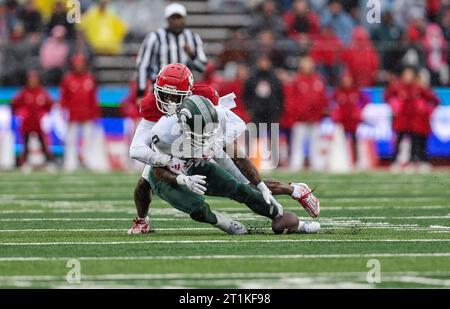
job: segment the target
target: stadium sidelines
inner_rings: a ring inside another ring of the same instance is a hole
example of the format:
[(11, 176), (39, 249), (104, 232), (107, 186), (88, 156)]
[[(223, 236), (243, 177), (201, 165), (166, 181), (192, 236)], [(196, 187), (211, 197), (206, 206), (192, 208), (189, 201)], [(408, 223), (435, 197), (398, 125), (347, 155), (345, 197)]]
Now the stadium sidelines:
[[(319, 254), (269, 255), (206, 255), (184, 256), (112, 256), (108, 257), (104, 256), (98, 257), (76, 257), (77, 260), (90, 260), (95, 261), (100, 260), (182, 260), (189, 259), (187, 260), (208, 259), (266, 259), (264, 258), (273, 259), (294, 259), (339, 258), (371, 258), (394, 257), (450, 257), (450, 253), (371, 253), (369, 254)], [(1, 257), (0, 262), (28, 261), (65, 261), (75, 258), (73, 257)]]
[(3, 246), (42, 246), (65, 245), (97, 245), (101, 246), (106, 245), (111, 246), (109, 245), (148, 244), (187, 244), (210, 243), (235, 243), (239, 244), (248, 243), (298, 243), (302, 242), (306, 243), (319, 242), (364, 242), (435, 242), (450, 242), (450, 239), (429, 239), (423, 238), (425, 239), (253, 239), (255, 240), (244, 239), (238, 240), (230, 239), (192, 240), (157, 240), (143, 241), (139, 240), (133, 241), (126, 241), (82, 242), (20, 242), (0, 243), (0, 247)]

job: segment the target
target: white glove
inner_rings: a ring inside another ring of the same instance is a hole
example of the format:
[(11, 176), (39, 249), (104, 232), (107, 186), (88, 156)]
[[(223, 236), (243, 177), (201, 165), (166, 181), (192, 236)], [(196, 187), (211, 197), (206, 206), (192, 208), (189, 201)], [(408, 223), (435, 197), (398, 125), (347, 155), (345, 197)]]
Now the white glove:
[(186, 161), (184, 160), (179, 159), (175, 157), (174, 157), (172, 158), (171, 158), (167, 165), (170, 171), (171, 171), (176, 174), (186, 173)]
[(181, 174), (176, 177), (176, 180), (179, 185), (183, 185), (185, 186), (191, 191), (195, 193), (200, 195), (204, 195), (207, 189), (206, 189), (205, 185), (207, 184), (205, 180), (203, 180), (207, 178), (206, 176), (198, 175), (189, 176)]
[(269, 206), (270, 204), (270, 214), (274, 213), (273, 212), (273, 208), (276, 207), (280, 216), (282, 216), (284, 211), (282, 205), (277, 202), (273, 196), (271, 191), (269, 189), (264, 182), (260, 182), (256, 187), (262, 194), (264, 199)]

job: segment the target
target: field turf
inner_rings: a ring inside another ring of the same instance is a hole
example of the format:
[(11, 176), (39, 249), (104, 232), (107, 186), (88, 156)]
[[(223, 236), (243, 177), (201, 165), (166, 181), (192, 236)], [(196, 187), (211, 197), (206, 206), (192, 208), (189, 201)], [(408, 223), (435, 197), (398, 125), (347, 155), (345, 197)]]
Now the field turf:
[[(84, 173), (50, 175), (42, 173), (26, 175), (20, 173), (0, 172), (0, 287), (68, 287), (133, 287), (272, 288), (333, 288), (450, 287), (450, 175), (445, 172), (427, 175), (394, 175), (387, 173), (340, 175), (274, 173), (266, 176), (286, 181), (304, 181), (318, 188), (316, 192), (321, 199), (322, 211), (319, 220), (323, 228), (318, 235), (272, 235), (269, 220), (255, 215), (243, 205), (224, 199), (209, 198), (211, 207), (238, 219), (252, 229), (252, 234), (244, 236), (228, 236), (208, 225), (197, 223), (155, 197), (151, 209), (151, 222), (157, 232), (147, 235), (128, 236), (126, 232), (135, 214), (132, 199), (133, 187), (138, 177), (137, 173), (92, 174)], [(70, 271), (71, 259), (78, 259), (81, 269), (81, 283), (66, 282), (66, 274)], [(288, 209), (306, 219), (307, 213), (290, 197), (284, 196), (278, 199)], [(381, 280), (379, 284), (366, 282), (368, 273), (377, 263), (374, 259), (380, 262)]]

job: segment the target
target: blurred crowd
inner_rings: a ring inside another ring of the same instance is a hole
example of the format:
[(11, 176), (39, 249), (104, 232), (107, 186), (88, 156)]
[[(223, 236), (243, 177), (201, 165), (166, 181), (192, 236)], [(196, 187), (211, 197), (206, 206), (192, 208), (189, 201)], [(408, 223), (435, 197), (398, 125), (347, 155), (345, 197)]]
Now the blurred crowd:
[[(296, 56), (311, 55), (315, 61), (318, 69), (328, 85), (336, 86), (339, 74), (346, 70), (350, 72), (359, 86), (369, 86), (388, 83), (394, 74), (398, 74), (404, 66), (414, 66), (419, 68), (433, 86), (448, 85), (449, 81), (448, 65), (449, 61), (448, 44), (450, 37), (450, 0), (388, 0), (380, 1), (380, 14), (376, 17), (366, 7), (367, 1), (353, 0), (321, 0), (317, 1), (295, 0), (276, 1), (270, 0), (254, 1), (214, 0), (216, 10), (233, 8), (242, 13), (250, 11), (251, 19), (249, 26), (235, 31), (226, 43), (224, 52), (220, 56), (219, 67), (223, 67), (230, 61), (254, 62), (259, 53), (264, 52), (269, 54), (275, 68), (282, 70), (295, 70), (297, 66)], [(257, 3), (253, 8), (249, 7), (250, 3)], [(230, 5), (239, 1), (240, 6)]]
[[(439, 100), (430, 88), (434, 86), (449, 86), (449, 54), (447, 49), (450, 36), (450, 1), (394, 0), (381, 2), (380, 20), (371, 22), (367, 19), (366, 1), (342, 0), (309, 1), (305, 0), (279, 1), (267, 0), (257, 1), (255, 7), (249, 7), (246, 1), (214, 1), (216, 9), (236, 13), (251, 12), (250, 26), (234, 31), (215, 65), (225, 73), (214, 77), (214, 65), (210, 65), (209, 71), (205, 74), (204, 81), (211, 83), (223, 94), (233, 91), (238, 94), (238, 101), (242, 101), (242, 117), (256, 123), (269, 122), (279, 122), (290, 134), (290, 166), (294, 169), (303, 168), (305, 160), (305, 150), (309, 149), (309, 165), (314, 169), (322, 170), (320, 162), (315, 162), (321, 152), (320, 123), (326, 117), (330, 117), (341, 126), (351, 142), (354, 162), (358, 160), (356, 131), (362, 120), (362, 110), (369, 101), (362, 91), (364, 87), (380, 85), (386, 86), (385, 100), (392, 107), (393, 129), (397, 136), (392, 168), (400, 167), (398, 158), (401, 142), (407, 138), (411, 141), (409, 161), (428, 170), (426, 141), (430, 133), (430, 117)], [(250, 70), (245, 70), (248, 63), (252, 64)], [(240, 6), (225, 5), (238, 2)], [(305, 148), (305, 141), (309, 141), (309, 147)]]
[[(67, 6), (68, 0), (0, 0), (0, 85), (7, 86), (24, 84), (28, 70), (39, 70), (43, 76), (43, 82), (47, 85), (58, 85), (61, 81), (63, 75), (69, 68), (71, 58), (76, 55), (83, 55), (87, 60), (90, 67), (94, 68), (93, 61), (96, 54), (119, 54), (122, 49), (122, 43), (128, 32), (128, 25), (125, 17), (118, 16), (108, 0), (95, 1), (91, 0), (81, 0), (79, 6)], [(114, 1), (114, 9), (119, 10), (128, 1)], [(144, 9), (144, 18), (149, 16)], [(142, 27), (143, 32), (149, 28)], [(144, 24), (151, 26), (150, 22)], [(125, 14), (130, 10), (124, 10)]]
[[(222, 95), (234, 92), (237, 96), (237, 114), (247, 122), (264, 123), (280, 122), (290, 137), (290, 167), (301, 170), (305, 164), (305, 149), (309, 150), (309, 166), (320, 170), (320, 164), (313, 161), (319, 151), (319, 125), (325, 117), (330, 117), (341, 126), (353, 143), (353, 159), (357, 160), (357, 127), (362, 121), (361, 113), (368, 100), (361, 88), (379, 85), (386, 85), (385, 98), (393, 110), (393, 128), (397, 135), (396, 157), (402, 139), (408, 137), (412, 140), (411, 161), (426, 163), (426, 140), (430, 132), (429, 123), (432, 111), (439, 102), (430, 86), (449, 86), (449, 54), (447, 50), (450, 34), (450, 0), (382, 0), (380, 22), (368, 23), (366, 1), (350, 0), (285, 0), (281, 1), (267, 0), (242, 1), (236, 0), (209, 0), (210, 9), (224, 14), (245, 13), (249, 17), (248, 26), (232, 30), (228, 39), (223, 42), (222, 52), (210, 62), (198, 81), (211, 85)], [(68, 22), (65, 1), (13, 0), (0, 0), (0, 84), (5, 85), (27, 84), (24, 91), (36, 84), (59, 85), (63, 94), (61, 104), (75, 116), (70, 120), (75, 125), (89, 123), (100, 115), (95, 96), (96, 91), (94, 58), (96, 54), (121, 54), (123, 41), (141, 41), (147, 32), (165, 23), (149, 7), (156, 8), (165, 2), (157, 0), (81, 1), (82, 23), (78, 25)], [(125, 117), (139, 118), (134, 97), (125, 98), (121, 111)], [(81, 96), (89, 115), (78, 116), (77, 105)], [(24, 105), (26, 95), (22, 94), (14, 103), (17, 111)], [(41, 104), (42, 110), (37, 115), (45, 114), (48, 104)], [(48, 102), (48, 96), (43, 92), (39, 97)], [(83, 131), (89, 136), (89, 126), (84, 126)], [(22, 130), (26, 139), (27, 128)], [(69, 159), (68, 170), (73, 165)], [(304, 149), (306, 140), (310, 145)], [(77, 89), (85, 89), (81, 94)]]

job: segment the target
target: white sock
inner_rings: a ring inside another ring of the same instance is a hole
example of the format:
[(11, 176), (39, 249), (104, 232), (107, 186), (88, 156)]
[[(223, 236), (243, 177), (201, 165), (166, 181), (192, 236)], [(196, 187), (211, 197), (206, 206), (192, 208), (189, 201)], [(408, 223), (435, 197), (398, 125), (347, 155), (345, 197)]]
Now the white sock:
[(144, 224), (149, 223), (149, 217), (148, 216), (144, 218), (138, 218), (141, 224)]
[(305, 230), (302, 230), (303, 226), (305, 223), (304, 221), (299, 221), (299, 226), (298, 224), (297, 232), (302, 232)]
[(291, 184), (292, 189), (293, 187), (293, 192), (291, 196), (295, 199), (301, 198), (302, 195), (300, 191), (300, 187), (297, 185), (295, 185)]

